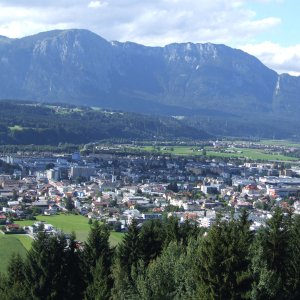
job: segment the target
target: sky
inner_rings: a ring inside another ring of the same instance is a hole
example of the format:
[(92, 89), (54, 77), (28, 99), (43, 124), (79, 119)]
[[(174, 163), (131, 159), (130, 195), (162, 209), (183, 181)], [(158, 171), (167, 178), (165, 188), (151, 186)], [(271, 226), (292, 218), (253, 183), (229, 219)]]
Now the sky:
[(281, 74), (286, 73), (296, 76), (300, 76), (300, 19), (298, 15), (300, 11), (300, 0), (294, 0), (103, 0), (99, 1), (81, 0), (32, 0), (28, 1), (20, 0), (0, 0), (0, 34), (12, 38), (19, 38), (45, 31), (56, 29), (87, 29), (108, 40), (130, 41), (150, 46), (163, 46), (167, 44), (188, 42), (225, 44), (231, 47), (240, 49), (259, 58), (265, 65)]

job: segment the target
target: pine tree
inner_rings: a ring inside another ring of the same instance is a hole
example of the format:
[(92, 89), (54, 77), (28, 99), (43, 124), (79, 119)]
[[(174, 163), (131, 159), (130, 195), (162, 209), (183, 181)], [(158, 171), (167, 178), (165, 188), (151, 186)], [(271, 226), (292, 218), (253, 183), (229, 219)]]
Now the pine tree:
[(147, 266), (151, 260), (154, 260), (157, 256), (161, 254), (163, 241), (163, 232), (162, 225), (160, 221), (161, 220), (155, 220), (152, 218), (151, 220), (143, 224), (143, 225), (139, 233), (140, 242), (141, 248), (141, 259), (145, 262), (143, 263)]
[[(256, 248), (255, 253), (259, 256), (254, 258), (258, 263), (253, 267), (254, 281), (252, 291), (253, 299), (287, 299), (289, 292), (289, 276), (291, 260), (289, 248), (289, 243), (291, 236), (291, 215), (285, 218), (280, 208), (277, 206), (273, 212), (273, 218), (266, 220), (266, 227), (261, 229), (257, 237), (257, 241), (255, 245)], [(258, 266), (262, 266), (261, 270), (257, 271)], [(267, 282), (273, 287), (268, 287)]]
[(83, 280), (82, 273), (80, 267), (80, 256), (81, 252), (77, 247), (76, 239), (76, 235), (74, 231), (72, 231), (69, 240), (68, 246), (65, 252), (65, 262), (64, 275), (66, 279), (66, 284), (64, 288), (64, 299), (70, 299), (79, 300), (83, 299), (83, 294), (85, 286)]
[(131, 272), (131, 267), (137, 265), (137, 263), (141, 256), (140, 245), (141, 245), (139, 235), (139, 230), (137, 226), (138, 225), (135, 219), (133, 219), (131, 224), (128, 228), (128, 230), (123, 239), (123, 241), (119, 246), (117, 251), (117, 255), (121, 262), (124, 268), (127, 272), (129, 275)]
[(3, 276), (2, 287), (2, 295), (0, 294), (0, 299), (13, 300), (22, 300), (27, 298), (28, 293), (25, 287), (24, 282), (25, 277), (24, 276), (24, 263), (22, 258), (19, 253), (13, 253), (8, 263), (6, 276)]
[(300, 299), (300, 216), (296, 216), (294, 224), (293, 224), (289, 242), (290, 264), (288, 281), (289, 289), (291, 295), (291, 299)]
[(173, 192), (178, 193), (179, 190), (178, 187), (176, 180), (173, 184)]
[[(91, 285), (93, 286), (94, 276), (98, 275), (98, 282), (99, 280), (99, 276), (95, 270), (99, 270), (100, 268), (96, 266), (97, 262), (101, 261), (102, 267), (105, 272), (100, 273), (105, 277), (102, 280), (106, 282), (107, 281), (111, 289), (112, 285), (112, 280), (110, 279), (111, 267), (112, 263), (113, 251), (110, 247), (109, 240), (110, 233), (107, 225), (100, 225), (97, 219), (91, 227), (87, 240), (84, 244), (84, 250), (82, 256), (81, 269), (83, 273), (83, 277), (87, 288), (87, 292), (95, 289), (92, 287), (88, 287)], [(85, 297), (89, 297), (87, 293)]]
[(197, 239), (200, 233), (200, 229), (196, 221), (195, 220), (193, 225), (189, 219), (186, 218), (181, 230), (180, 234), (182, 242), (186, 247), (190, 239)]
[(106, 300), (110, 299), (111, 291), (111, 284), (107, 271), (104, 266), (103, 261), (103, 257), (100, 257), (97, 262), (95, 267), (91, 269), (91, 273), (93, 277), (93, 282), (89, 284), (87, 288), (86, 293), (85, 299), (98, 300)]
[(28, 253), (24, 268), (25, 281), (25, 285), (32, 299), (61, 299), (61, 295), (63, 295), (66, 284), (65, 271), (64, 272), (65, 264), (65, 252), (66, 242), (64, 234), (55, 235), (50, 237), (43, 231), (38, 234), (36, 239), (33, 241), (32, 246)]
[(168, 245), (171, 241), (175, 241), (177, 242), (181, 240), (180, 228), (179, 227), (178, 218), (172, 216), (168, 218), (165, 228), (165, 234), (164, 247), (168, 246)]
[(239, 220), (223, 221), (219, 219), (217, 223), (213, 225), (206, 237), (202, 239), (202, 242), (199, 248), (195, 265), (194, 270), (196, 277), (199, 299), (241, 299), (246, 298), (250, 291), (251, 283), (251, 279), (248, 270), (250, 266), (249, 249), (251, 242), (251, 234), (249, 231), (250, 224), (243, 219)]
[(172, 242), (163, 251), (161, 255), (151, 262), (147, 268), (140, 264), (136, 269), (136, 274), (133, 276), (135, 285), (135, 289), (127, 289), (127, 299), (142, 299), (146, 300), (151, 299), (155, 300), (166, 299), (174, 300), (187, 299), (199, 299), (195, 293), (196, 289), (192, 265), (193, 267), (196, 250), (199, 246), (199, 241), (194, 240), (186, 247), (180, 243)]
[(25, 279), (24, 274), (24, 263), (22, 258), (20, 254), (18, 252), (17, 254), (13, 252), (13, 253), (10, 260), (9, 260), (7, 268), (7, 283), (8, 285), (12, 285), (15, 283), (22, 283), (24, 280)]

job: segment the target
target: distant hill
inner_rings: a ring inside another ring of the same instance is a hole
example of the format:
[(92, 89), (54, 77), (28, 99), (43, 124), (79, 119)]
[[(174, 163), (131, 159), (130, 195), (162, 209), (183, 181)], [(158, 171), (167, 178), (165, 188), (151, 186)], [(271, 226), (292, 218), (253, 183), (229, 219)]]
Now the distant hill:
[[(287, 74), (280, 75), (265, 66), (256, 58), (240, 50), (230, 48), (224, 45), (183, 43), (166, 45), (165, 47), (148, 47), (130, 42), (122, 43), (115, 41), (109, 42), (90, 31), (74, 29), (74, 30), (56, 30), (37, 34), (19, 39), (0, 38), (0, 99), (24, 99), (52, 102), (56, 101), (75, 104), (102, 107), (162, 115), (199, 116), (210, 116), (223, 119), (230, 118), (261, 118), (266, 122), (270, 120), (296, 120), (300, 109), (300, 77), (293, 77)], [(277, 134), (277, 129), (273, 128), (270, 134)]]
[(40, 145), (53, 145), (57, 146), (60, 143), (66, 143), (81, 144), (88, 143), (94, 140), (112, 139), (135, 140), (164, 140), (193, 139), (202, 140), (211, 138), (211, 135), (199, 129), (193, 128), (171, 117), (166, 117), (154, 115), (145, 115), (137, 113), (120, 111), (94, 110), (88, 107), (78, 107), (70, 105), (57, 104), (56, 106), (45, 106), (28, 102), (21, 104), (13, 102), (0, 101), (0, 145), (27, 145), (31, 144)]

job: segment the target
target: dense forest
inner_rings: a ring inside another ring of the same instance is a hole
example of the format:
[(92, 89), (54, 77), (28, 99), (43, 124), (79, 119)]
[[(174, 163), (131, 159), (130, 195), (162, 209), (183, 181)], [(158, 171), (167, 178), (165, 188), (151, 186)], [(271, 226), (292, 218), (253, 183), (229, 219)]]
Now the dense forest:
[(68, 143), (79, 144), (88, 143), (94, 140), (99, 140), (115, 138), (138, 140), (152, 140), (156, 138), (164, 140), (174, 140), (179, 138), (202, 139), (206, 139), (212, 136), (198, 129), (190, 127), (171, 117), (167, 117), (150, 115), (145, 115), (137, 113), (101, 110), (96, 110), (86, 107), (65, 106), (61, 105), (53, 106), (25, 102), (21, 104), (17, 102), (7, 101), (0, 101), (0, 145), (28, 145), (32, 144), (39, 145), (57, 145), (60, 143)]
[(177, 217), (166, 218), (161, 221), (151, 219), (140, 228), (134, 219), (121, 244), (112, 249), (109, 244), (109, 228), (94, 221), (83, 250), (77, 249), (74, 232), (67, 243), (63, 234), (49, 237), (45, 232), (41, 230), (28, 253), (27, 258), (23, 261), (19, 255), (12, 256), (5, 274), (0, 277), (0, 299), (123, 299), (155, 300), (192, 299), (250, 299), (254, 300), (279, 299), (300, 299), (300, 218), (293, 219), (289, 213), (284, 214), (277, 207), (273, 212), (273, 218), (267, 220), (266, 225), (255, 234), (249, 230), (251, 224), (246, 211), (242, 211), (238, 219), (233, 216), (228, 220), (223, 220), (219, 214), (214, 225), (209, 229), (200, 228), (187, 221), (180, 227)]
[(292, 139), (296, 141), (300, 141), (300, 129), (296, 124), (297, 120), (292, 118), (287, 119), (275, 117), (273, 118), (267, 118), (259, 116), (254, 118), (247, 114), (242, 118), (238, 117), (216, 116), (197, 116), (185, 117), (182, 121), (187, 125), (195, 128), (199, 128), (214, 135), (220, 136), (230, 136), (238, 138), (245, 138), (249, 139), (249, 137), (260, 139)]

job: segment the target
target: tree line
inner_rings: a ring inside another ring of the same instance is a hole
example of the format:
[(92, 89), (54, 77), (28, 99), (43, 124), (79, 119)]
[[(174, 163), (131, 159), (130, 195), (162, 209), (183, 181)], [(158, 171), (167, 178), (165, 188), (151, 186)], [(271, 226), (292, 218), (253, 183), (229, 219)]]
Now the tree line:
[(250, 229), (251, 223), (247, 212), (243, 211), (237, 219), (232, 214), (229, 220), (225, 220), (218, 214), (216, 221), (209, 230), (200, 228), (188, 221), (180, 226), (176, 217), (171, 217), (163, 221), (153, 220), (146, 223), (140, 228), (134, 219), (121, 243), (112, 249), (109, 244), (109, 228), (105, 225), (100, 225), (98, 221), (94, 221), (82, 251), (76, 245), (76, 236), (72, 232), (68, 244), (64, 235), (49, 236), (42, 230), (33, 242), (25, 261), (18, 255), (12, 255), (6, 274), (2, 274), (0, 282), (0, 299), (150, 299), (208, 299), (264, 299), (300, 299), (300, 218), (293, 219), (291, 214), (283, 214), (278, 207), (273, 212), (273, 218), (267, 220), (266, 225), (255, 234)]
[(172, 140), (181, 137), (188, 137), (194, 139), (203, 139), (211, 137), (208, 134), (198, 129), (192, 128), (171, 117), (165, 117), (153, 115), (144, 115), (137, 113), (128, 112), (118, 113), (108, 113), (101, 111), (94, 111), (90, 109), (82, 110), (77, 110), (71, 109), (58, 114), (53, 108), (45, 107), (38, 105), (23, 105), (6, 101), (0, 101), (0, 145), (16, 145), (21, 144), (28, 145), (32, 144), (39, 145), (58, 145), (60, 142), (78, 144), (87, 143), (93, 140), (116, 139), (126, 139), (153, 140), (154, 136), (160, 139), (168, 139)]

